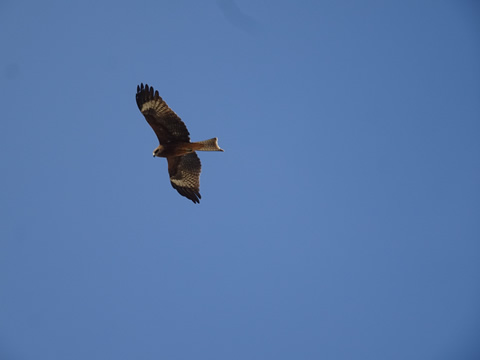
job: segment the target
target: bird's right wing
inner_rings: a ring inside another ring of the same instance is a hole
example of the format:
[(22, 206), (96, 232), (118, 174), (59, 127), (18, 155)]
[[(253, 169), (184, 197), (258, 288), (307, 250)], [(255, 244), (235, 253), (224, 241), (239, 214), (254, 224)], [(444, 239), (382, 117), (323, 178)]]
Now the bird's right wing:
[(172, 187), (176, 189), (181, 195), (191, 200), (195, 203), (199, 203), (201, 196), (199, 191), (200, 183), (201, 164), (200, 160), (195, 152), (183, 156), (175, 157), (167, 157), (169, 175)]

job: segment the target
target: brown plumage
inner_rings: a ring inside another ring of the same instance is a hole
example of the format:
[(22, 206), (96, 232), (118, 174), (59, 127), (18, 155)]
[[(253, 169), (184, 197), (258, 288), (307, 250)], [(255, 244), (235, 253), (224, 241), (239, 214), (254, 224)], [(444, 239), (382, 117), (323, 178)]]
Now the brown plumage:
[(156, 134), (160, 144), (153, 152), (153, 157), (166, 157), (168, 164), (168, 170), (172, 187), (176, 189), (181, 195), (186, 197), (195, 203), (199, 203), (201, 196), (199, 190), (200, 185), (199, 181), (201, 170), (201, 163), (195, 151), (223, 151), (218, 145), (216, 138), (198, 142), (190, 142), (189, 133), (184, 123), (166, 103), (152, 87), (142, 83), (137, 89), (136, 100), (138, 107)]

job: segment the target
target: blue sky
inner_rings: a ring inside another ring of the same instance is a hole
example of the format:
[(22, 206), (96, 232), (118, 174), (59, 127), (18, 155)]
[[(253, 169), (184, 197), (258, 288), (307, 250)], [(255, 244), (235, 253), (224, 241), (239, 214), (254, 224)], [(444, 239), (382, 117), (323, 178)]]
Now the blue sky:
[[(479, 359), (480, 323), (480, 7), (475, 1), (136, 1), (0, 1), (0, 97), (1, 101), (0, 162), (0, 359), (36, 359), (400, 359)], [(170, 187), (165, 159), (151, 158), (158, 141), (135, 104), (136, 86), (141, 82), (151, 84), (186, 123), (193, 141), (217, 136), (224, 153), (202, 153), (201, 204), (195, 205)]]

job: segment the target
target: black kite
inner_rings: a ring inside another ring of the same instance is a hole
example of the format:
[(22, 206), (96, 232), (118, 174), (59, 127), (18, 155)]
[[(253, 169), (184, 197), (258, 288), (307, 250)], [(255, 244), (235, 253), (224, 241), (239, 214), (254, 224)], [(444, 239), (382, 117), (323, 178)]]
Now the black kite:
[(195, 151), (223, 151), (218, 145), (216, 138), (198, 142), (190, 142), (189, 133), (184, 123), (176, 113), (171, 110), (165, 102), (154, 89), (143, 83), (137, 88), (136, 100), (138, 107), (156, 134), (160, 144), (153, 152), (153, 157), (166, 157), (168, 164), (168, 170), (172, 187), (176, 189), (181, 195), (186, 197), (195, 203), (199, 203), (201, 196), (199, 190), (200, 185), (199, 181), (201, 170), (201, 163)]

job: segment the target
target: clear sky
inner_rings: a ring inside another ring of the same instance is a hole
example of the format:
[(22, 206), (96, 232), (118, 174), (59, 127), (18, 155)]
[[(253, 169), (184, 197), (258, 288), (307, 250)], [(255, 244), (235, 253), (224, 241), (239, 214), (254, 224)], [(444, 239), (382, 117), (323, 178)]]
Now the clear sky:
[[(92, 359), (247, 360), (281, 359), (383, 360), (480, 359), (480, 4), (475, 1), (260, 1), (256, 0), (152, 1), (5, 1), (0, 1), (0, 121), (0, 360)], [(142, 82), (154, 86), (186, 124), (194, 141), (217, 136), (224, 153), (202, 153), (201, 202), (198, 206), (180, 195), (170, 186), (165, 159), (151, 158), (158, 141), (135, 104), (136, 86)]]

